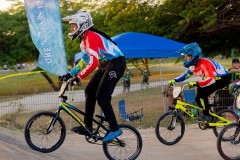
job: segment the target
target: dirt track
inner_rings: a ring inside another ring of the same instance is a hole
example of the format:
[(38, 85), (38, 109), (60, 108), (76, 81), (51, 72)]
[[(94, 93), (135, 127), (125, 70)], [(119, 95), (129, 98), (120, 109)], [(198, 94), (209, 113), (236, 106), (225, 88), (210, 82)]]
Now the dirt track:
[[(200, 160), (204, 159), (209, 160), (220, 160), (222, 159), (219, 155), (216, 148), (216, 138), (213, 133), (212, 129), (204, 130), (205, 131), (200, 130), (196, 124), (187, 126), (184, 137), (178, 144), (171, 146), (167, 146), (160, 143), (155, 136), (154, 129), (139, 129), (143, 139), (143, 148), (138, 160), (172, 160), (176, 159), (181, 160)], [(50, 153), (46, 154), (37, 152), (29, 148), (25, 142), (24, 138), (23, 133), (15, 130), (10, 130), (0, 127), (0, 160), (63, 160), (103, 160), (107, 159), (103, 153), (102, 146), (90, 144), (85, 141), (84, 137), (71, 133), (67, 134), (66, 140), (63, 144), (57, 151)]]

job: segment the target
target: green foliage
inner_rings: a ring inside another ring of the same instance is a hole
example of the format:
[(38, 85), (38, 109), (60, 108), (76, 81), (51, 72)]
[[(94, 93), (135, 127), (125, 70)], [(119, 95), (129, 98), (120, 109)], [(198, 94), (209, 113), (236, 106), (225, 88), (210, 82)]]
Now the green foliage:
[[(230, 1), (226, 0), (164, 0), (166, 1), (145, 0), (141, 1), (137, 0), (117, 0), (105, 1), (101, 6), (90, 2), (99, 2), (96, 0), (92, 1), (88, 0), (76, 0), (71, 1), (67, 0), (59, 0), (61, 16), (63, 17), (81, 10), (85, 10), (90, 11), (94, 22), (94, 27), (112, 36), (125, 32), (143, 32), (165, 37), (187, 43), (195, 41), (199, 43), (203, 49), (204, 55), (211, 56), (220, 53), (227, 56), (230, 56), (230, 48), (239, 48), (238, 29), (224, 31), (216, 30), (216, 26), (220, 24), (219, 20), (226, 12), (226, 17), (231, 20), (230, 17), (238, 18), (232, 12), (228, 12)], [(19, 3), (15, 3), (13, 8), (6, 11), (0, 11), (0, 57), (1, 55), (0, 66), (6, 63), (12, 65), (18, 63), (36, 61), (39, 54), (31, 39), (24, 4), (18, 0), (13, 0)], [(79, 44), (79, 40), (71, 41), (68, 36), (69, 30), (69, 24), (62, 23), (68, 61), (73, 60), (74, 54), (80, 51)], [(238, 11), (238, 3), (234, 3), (233, 7), (233, 11)], [(220, 28), (223, 26), (217, 26)]]
[(146, 2), (140, 2), (137, 0), (117, 0), (115, 1), (111, 1), (101, 8), (100, 9), (105, 18), (103, 19), (105, 27), (108, 31), (110, 35), (114, 35), (119, 34), (123, 32), (128, 32), (132, 31), (139, 32), (153, 33), (155, 29), (155, 25), (151, 25), (154, 23), (154, 16), (155, 12), (153, 11), (158, 7), (150, 5)]
[(33, 43), (32, 42), (29, 32), (28, 24), (25, 12), (25, 10), (22, 3), (17, 3), (19, 4), (16, 4), (15, 8), (9, 9), (10, 10), (0, 12), (0, 23), (1, 21), (0, 30), (0, 54), (1, 58), (0, 61), (0, 65), (7, 63), (10, 65), (15, 65), (13, 64), (20, 63), (30, 61), (32, 61), (37, 58), (38, 52), (36, 48), (35, 48)]

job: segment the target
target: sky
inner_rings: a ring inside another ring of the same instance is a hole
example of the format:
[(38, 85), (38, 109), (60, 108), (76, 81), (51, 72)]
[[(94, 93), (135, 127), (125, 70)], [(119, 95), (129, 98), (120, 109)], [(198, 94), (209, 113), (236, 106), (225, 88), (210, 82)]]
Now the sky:
[[(12, 3), (15, 3), (7, 0), (0, 0), (0, 10), (5, 10), (9, 8)], [(19, 0), (22, 2), (24, 2), (24, 0)]]
[(9, 7), (12, 2), (11, 2), (4, 0), (0, 0), (0, 5), (1, 3), (0, 7), (0, 10), (5, 10)]

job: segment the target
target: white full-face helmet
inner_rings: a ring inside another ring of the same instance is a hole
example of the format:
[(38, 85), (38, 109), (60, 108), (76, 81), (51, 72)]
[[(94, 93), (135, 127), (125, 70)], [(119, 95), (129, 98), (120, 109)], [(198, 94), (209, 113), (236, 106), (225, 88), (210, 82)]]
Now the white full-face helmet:
[(68, 34), (71, 39), (72, 40), (73, 40), (80, 36), (80, 37), (84, 37), (83, 36), (86, 30), (93, 26), (93, 23), (92, 18), (90, 14), (91, 13), (89, 13), (85, 11), (82, 11), (78, 12), (74, 14), (67, 16), (61, 19), (64, 21), (68, 21), (70, 25), (71, 24), (76, 24), (78, 28), (74, 31)]

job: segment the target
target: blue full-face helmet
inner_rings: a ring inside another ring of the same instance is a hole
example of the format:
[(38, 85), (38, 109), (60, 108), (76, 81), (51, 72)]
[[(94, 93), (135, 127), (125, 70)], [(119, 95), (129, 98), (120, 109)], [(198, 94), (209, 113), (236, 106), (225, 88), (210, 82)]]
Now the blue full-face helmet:
[(187, 55), (192, 56), (190, 60), (186, 61), (186, 60), (183, 61), (183, 65), (187, 68), (196, 64), (197, 61), (201, 58), (202, 58), (202, 51), (198, 44), (196, 42), (188, 44), (182, 48), (177, 52), (179, 52), (183, 55)]

